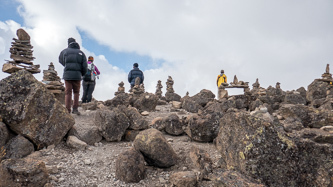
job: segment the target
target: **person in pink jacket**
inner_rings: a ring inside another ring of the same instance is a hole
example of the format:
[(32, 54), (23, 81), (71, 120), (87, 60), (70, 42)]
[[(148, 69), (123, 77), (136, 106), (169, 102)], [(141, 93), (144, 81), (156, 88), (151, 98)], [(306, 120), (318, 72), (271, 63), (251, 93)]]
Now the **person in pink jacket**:
[(83, 77), (83, 81), (82, 84), (83, 90), (82, 103), (87, 103), (91, 102), (92, 98), (92, 94), (94, 90), (96, 83), (96, 76), (98, 79), (98, 75), (100, 75), (100, 71), (98, 70), (97, 66), (93, 64), (94, 59), (91, 55), (90, 57), (89, 55), (87, 65), (88, 63), (88, 69), (87, 74)]

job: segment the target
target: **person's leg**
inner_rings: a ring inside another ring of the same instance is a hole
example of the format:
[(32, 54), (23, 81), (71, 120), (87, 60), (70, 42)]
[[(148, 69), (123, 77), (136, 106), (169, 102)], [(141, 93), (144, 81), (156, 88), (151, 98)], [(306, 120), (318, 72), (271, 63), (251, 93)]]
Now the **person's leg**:
[(89, 86), (88, 82), (84, 81), (82, 81), (83, 93), (82, 99), (82, 103), (87, 103), (87, 98), (88, 100), (87, 95)]
[(81, 81), (77, 80), (79, 81), (73, 81), (73, 86), (74, 98), (73, 109), (77, 109), (78, 107), (79, 102), (80, 86)]
[(87, 102), (91, 102), (92, 98), (92, 94), (94, 90), (95, 86), (95, 82), (90, 82), (89, 84), (87, 96)]
[(72, 92), (73, 86), (71, 81), (69, 81), (65, 80), (65, 105), (69, 113), (71, 112), (72, 96)]

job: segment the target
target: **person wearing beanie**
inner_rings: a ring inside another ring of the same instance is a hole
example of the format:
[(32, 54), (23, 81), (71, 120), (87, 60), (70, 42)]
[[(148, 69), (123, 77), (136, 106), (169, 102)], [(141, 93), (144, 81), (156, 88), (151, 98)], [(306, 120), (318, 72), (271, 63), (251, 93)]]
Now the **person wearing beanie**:
[(227, 83), (227, 77), (224, 73), (224, 70), (221, 70), (221, 72), (217, 77), (217, 83), (216, 81), (217, 87), (221, 87), (219, 86), (223, 83)]
[(72, 97), (72, 91), (74, 96), (73, 107), (72, 113), (79, 115), (80, 115), (80, 112), (78, 111), (79, 99), (81, 80), (82, 76), (86, 74), (87, 70), (87, 60), (85, 54), (80, 50), (80, 46), (79, 45), (75, 40), (74, 38), (69, 38), (68, 41), (68, 46), (66, 49), (62, 50), (59, 56), (59, 63), (63, 65), (64, 67), (63, 78), (65, 81), (65, 105), (69, 113), (71, 113)]
[(144, 75), (142, 71), (137, 67), (139, 67), (138, 63), (134, 63), (133, 65), (133, 69), (129, 72), (128, 77), (128, 81), (130, 84), (132, 89), (133, 88), (135, 84), (135, 80), (138, 76), (140, 79), (140, 84), (142, 84), (144, 80)]
[(82, 84), (83, 90), (82, 103), (87, 103), (91, 102), (92, 98), (92, 94), (94, 90), (96, 83), (96, 76), (98, 79), (98, 75), (100, 75), (100, 72), (96, 65), (94, 65), (94, 59), (91, 55), (90, 57), (89, 55), (87, 65), (88, 63), (88, 70), (86, 74), (87, 75), (88, 73), (88, 78), (85, 76), (84, 76)]

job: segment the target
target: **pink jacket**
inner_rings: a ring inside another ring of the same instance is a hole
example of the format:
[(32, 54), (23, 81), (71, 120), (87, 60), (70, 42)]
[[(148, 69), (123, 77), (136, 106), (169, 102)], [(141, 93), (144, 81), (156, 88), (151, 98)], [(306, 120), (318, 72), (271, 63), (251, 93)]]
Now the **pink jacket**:
[[(100, 71), (98, 69), (96, 65), (94, 65), (94, 68), (95, 72), (94, 73), (98, 75), (100, 75)], [(86, 63), (90, 64), (93, 62), (89, 61)]]

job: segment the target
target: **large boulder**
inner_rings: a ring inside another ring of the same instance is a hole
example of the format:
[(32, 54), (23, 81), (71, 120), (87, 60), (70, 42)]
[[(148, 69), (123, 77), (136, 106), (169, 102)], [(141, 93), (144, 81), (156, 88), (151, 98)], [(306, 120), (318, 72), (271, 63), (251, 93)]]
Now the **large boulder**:
[(263, 187), (266, 185), (255, 183), (257, 182), (251, 181), (254, 179), (249, 179), (249, 178), (236, 171), (226, 170), (219, 169), (215, 171), (211, 179), (212, 180), (215, 187)]
[(182, 120), (179, 118), (177, 114), (170, 114), (170, 115), (164, 118), (163, 117), (164, 128), (165, 132), (171, 135), (180, 135), (184, 133)]
[(136, 183), (145, 178), (145, 162), (144, 158), (141, 153), (136, 150), (133, 148), (129, 150), (124, 152), (119, 155), (116, 161), (116, 178), (117, 178), (127, 183)]
[(0, 148), (6, 144), (9, 139), (9, 131), (5, 124), (2, 122), (0, 122)]
[(323, 110), (317, 109), (303, 105), (299, 104), (295, 105), (291, 104), (283, 104), (277, 112), (280, 116), (282, 116), (284, 120), (289, 119), (289, 121), (293, 121), (297, 120), (300, 121), (305, 128), (309, 127), (312, 128), (320, 128), (324, 126), (330, 125), (331, 122), (329, 121), (330, 111)]
[(132, 97), (130, 101), (131, 105), (136, 108), (140, 111), (154, 111), (157, 105), (159, 99), (155, 94), (149, 93), (143, 93), (142, 95), (141, 93), (139, 97)]
[(283, 102), (289, 104), (301, 104), (305, 105), (307, 103), (306, 98), (302, 96), (299, 92), (293, 91), (289, 91), (291, 92), (287, 92), (286, 94)]
[(36, 160), (31, 159), (26, 157), (27, 158), (17, 159), (7, 159), (1, 162), (0, 165), (0, 186), (4, 187), (7, 186), (25, 186), (29, 187), (42, 186), (49, 182), (49, 175), (46, 169), (45, 164), (44, 162)]
[[(216, 147), (220, 152), (223, 159), (227, 164), (227, 168), (240, 171), (240, 173), (255, 179), (257, 181), (268, 186), (328, 186), (332, 184), (332, 177), (333, 164), (331, 161), (333, 158), (333, 148), (332, 144), (324, 143), (317, 143), (303, 136), (297, 131), (290, 133), (285, 132), (282, 125), (266, 111), (246, 112), (231, 112), (226, 114), (221, 118), (219, 134), (216, 140)], [(328, 137), (324, 142), (331, 141)]]
[(69, 130), (75, 123), (74, 118), (70, 115), (65, 107), (56, 99), (55, 99), (53, 94), (49, 92), (45, 85), (35, 79), (33, 75), (27, 71), (21, 69), (20, 71), (13, 73), (8, 77), (0, 81), (0, 114), (3, 120), (9, 127), (12, 130), (16, 133), (26, 137), (34, 143), (38, 150), (46, 146), (59, 143)]
[(166, 92), (165, 96), (165, 100), (168, 102), (173, 101), (181, 101), (181, 96), (176, 93), (174, 93)]
[(125, 113), (128, 118), (130, 122), (130, 124), (129, 129), (136, 130), (140, 130), (147, 129), (148, 127), (148, 122), (139, 112), (136, 108), (132, 107), (127, 107), (123, 106), (118, 108)]
[(214, 100), (215, 96), (210, 90), (203, 89), (197, 94), (191, 97), (185, 97), (182, 99), (183, 105), (182, 103), (182, 108), (189, 112), (195, 113), (198, 112), (199, 109), (201, 109), (207, 105), (207, 103)]
[(187, 135), (193, 140), (201, 142), (211, 142), (216, 138), (218, 134), (219, 124), (220, 115), (216, 114), (217, 113), (213, 113), (211, 114), (203, 115), (199, 115), (195, 114), (190, 116), (186, 118), (184, 130)]
[(172, 166), (176, 164), (178, 158), (175, 152), (171, 146), (170, 146), (161, 132), (153, 128), (142, 131), (142, 132), (139, 133), (133, 143), (134, 146), (136, 150), (140, 151), (143, 155), (147, 163), (150, 165), (163, 168), (167, 168)]
[(113, 99), (109, 100), (108, 100), (104, 102), (105, 106), (107, 106), (111, 108), (116, 107), (123, 105), (125, 106), (129, 106), (130, 102), (130, 98), (129, 94), (125, 93), (123, 93), (116, 95)]
[(307, 100), (311, 102), (312, 102), (317, 99), (319, 99), (326, 98), (327, 94), (327, 91), (332, 89), (332, 87), (329, 82), (323, 81), (316, 79), (308, 86), (308, 90), (306, 96)]
[(80, 140), (90, 145), (94, 145), (96, 143), (101, 141), (103, 137), (99, 131), (98, 127), (94, 125), (79, 124), (75, 124), (70, 131), (69, 130), (68, 136), (74, 136), (78, 138)]
[(193, 187), (197, 186), (198, 181), (196, 173), (193, 171), (179, 171), (181, 172), (176, 172), (171, 175), (169, 180), (172, 185), (172, 186), (179, 187)]
[(96, 114), (95, 115), (95, 124), (98, 125), (100, 133), (106, 140), (107, 141), (121, 141), (122, 136), (124, 135), (126, 130), (129, 126), (130, 122), (126, 115), (121, 111), (117, 108), (112, 109), (114, 110), (97, 110)]
[(189, 112), (194, 113), (196, 113), (200, 110), (204, 108), (192, 98), (190, 97), (186, 98), (184, 98), (182, 104), (182, 108)]
[(9, 140), (7, 144), (2, 148), (0, 148), (0, 161), (4, 159), (9, 159), (9, 158), (13, 159), (18, 158), (22, 158), (34, 152), (34, 145), (28, 140), (22, 136), (21, 135), (17, 135), (17, 136)]

